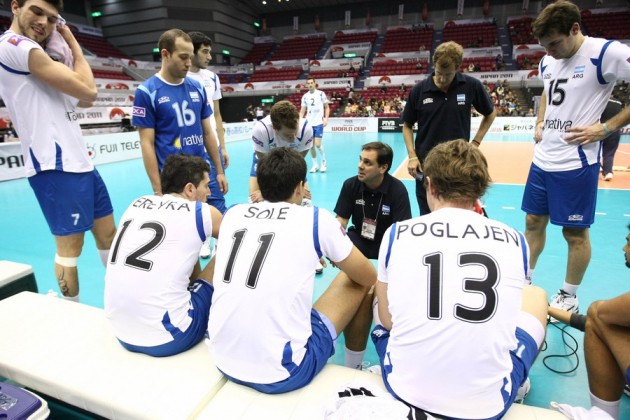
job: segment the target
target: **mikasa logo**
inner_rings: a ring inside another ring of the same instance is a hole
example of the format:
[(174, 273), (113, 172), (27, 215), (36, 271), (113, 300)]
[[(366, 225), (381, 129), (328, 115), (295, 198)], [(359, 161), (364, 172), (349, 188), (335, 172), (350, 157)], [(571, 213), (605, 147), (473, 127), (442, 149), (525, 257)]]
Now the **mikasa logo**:
[(583, 221), (583, 215), (576, 214), (574, 215), (569, 215), (568, 217), (568, 221)]
[(424, 104), (433, 103), (433, 98), (427, 98), (423, 100), (423, 106)]

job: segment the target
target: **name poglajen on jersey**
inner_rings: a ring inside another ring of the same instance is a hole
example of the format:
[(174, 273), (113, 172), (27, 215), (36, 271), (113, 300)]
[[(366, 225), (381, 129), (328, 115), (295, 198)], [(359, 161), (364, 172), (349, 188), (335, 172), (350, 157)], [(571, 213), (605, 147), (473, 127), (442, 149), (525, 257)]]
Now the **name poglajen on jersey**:
[(483, 230), (478, 232), (472, 225), (468, 224), (464, 227), (462, 231), (458, 231), (447, 222), (435, 222), (428, 224), (424, 222), (419, 222), (411, 224), (396, 224), (396, 239), (406, 235), (417, 237), (428, 235), (440, 238), (464, 239), (468, 238), (485, 239), (508, 243), (513, 242), (516, 246), (520, 246), (519, 235), (516, 231), (509, 230), (495, 226), (483, 226)]

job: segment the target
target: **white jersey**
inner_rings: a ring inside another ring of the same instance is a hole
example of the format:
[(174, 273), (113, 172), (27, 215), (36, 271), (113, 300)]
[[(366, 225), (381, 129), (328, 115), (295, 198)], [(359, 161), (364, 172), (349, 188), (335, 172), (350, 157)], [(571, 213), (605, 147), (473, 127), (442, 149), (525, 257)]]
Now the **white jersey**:
[(325, 115), (324, 110), (324, 105), (329, 102), (326, 96), (325, 92), (316, 89), (312, 94), (309, 90), (302, 96), (301, 106), (307, 108), (307, 119), (311, 125), (316, 126), (323, 124), (323, 119)]
[(42, 171), (51, 170), (79, 173), (92, 171), (94, 167), (83, 138), (76, 110), (78, 100), (55, 89), (31, 74), (28, 65), (29, 52), (34, 49), (43, 49), (40, 45), (28, 38), (7, 30), (0, 37), (0, 95), (6, 104), (11, 119), (21, 141), (26, 176), (30, 177)]
[(212, 229), (211, 213), (208, 204), (188, 200), (167, 194), (163, 196), (148, 195), (139, 198), (130, 205), (123, 215), (111, 249), (105, 279), (104, 310), (117, 338), (126, 343), (139, 346), (154, 346), (168, 343), (173, 340), (172, 333), (178, 329), (185, 332), (192, 321), (187, 311), (191, 308), (190, 293), (188, 289), (190, 276), (197, 261), (202, 242), (211, 235)]
[(547, 55), (539, 62), (539, 73), (544, 83), (544, 91), (547, 97), (544, 128), (541, 141), (535, 146), (533, 163), (545, 171), (564, 171), (578, 169), (599, 162), (600, 141), (581, 146), (566, 143), (563, 139), (566, 129), (577, 126), (588, 126), (598, 122), (617, 80), (630, 80), (630, 47), (615, 41), (609, 41), (599, 38), (585, 37), (583, 44), (571, 58), (557, 60)]
[(277, 147), (287, 147), (292, 148), (298, 152), (302, 152), (310, 149), (313, 145), (313, 130), (311, 125), (305, 120), (300, 119), (298, 122), (298, 131), (296, 137), (293, 141), (289, 141), (281, 137), (274, 129), (271, 122), (271, 117), (268, 116), (257, 122), (256, 122), (252, 130), (252, 139), (254, 143), (254, 151), (262, 153), (266, 153)]
[(263, 384), (275, 383), (289, 377), (288, 367), (301, 364), (305, 353), (305, 346), (312, 333), (311, 322), (315, 267), (322, 254), (337, 262), (347, 258), (353, 246), (340, 224), (328, 211), (314, 207), (304, 207), (284, 202), (272, 203), (266, 201), (258, 204), (242, 204), (232, 207), (225, 213), (220, 229), (213, 282), (215, 289), (213, 296), (209, 322), (210, 350), (219, 369), (229, 375), (240, 380)]
[(187, 76), (201, 83), (204, 87), (206, 91), (212, 113), (210, 121), (213, 129), (217, 132), (217, 125), (215, 117), (214, 101), (222, 99), (221, 84), (217, 74), (207, 69), (201, 69), (197, 72), (188, 71)]
[(381, 244), (378, 263), (378, 280), (388, 284), (387, 293), (393, 325), (387, 349), (391, 370), (388, 381), (396, 395), (412, 405), (439, 415), (462, 418), (485, 418), (494, 416), (504, 409), (502, 391), (511, 389), (510, 373), (513, 369), (509, 350), (516, 350), (517, 341), (515, 333), (529, 258), (528, 246), (522, 234), (502, 223), (463, 209), (445, 208), (420, 217), (397, 223), (388, 229)]

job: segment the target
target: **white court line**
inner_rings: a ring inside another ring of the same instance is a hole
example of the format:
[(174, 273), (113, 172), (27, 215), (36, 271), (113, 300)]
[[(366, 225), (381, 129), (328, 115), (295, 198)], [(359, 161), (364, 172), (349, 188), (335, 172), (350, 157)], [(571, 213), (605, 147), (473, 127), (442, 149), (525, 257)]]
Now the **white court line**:
[(607, 215), (607, 213), (603, 212), (597, 212), (594, 214), (599, 215)]
[(500, 208), (507, 210), (515, 210), (515, 207), (509, 206), (503, 206)]
[(626, 217), (630, 217), (630, 214), (625, 214), (622, 216)]

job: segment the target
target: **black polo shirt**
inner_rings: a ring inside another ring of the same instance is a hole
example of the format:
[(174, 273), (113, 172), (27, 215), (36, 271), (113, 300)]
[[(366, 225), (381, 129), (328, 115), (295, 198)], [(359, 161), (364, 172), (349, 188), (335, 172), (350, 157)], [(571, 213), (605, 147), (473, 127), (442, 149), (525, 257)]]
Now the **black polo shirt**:
[[(354, 244), (367, 258), (374, 259), (378, 258), (378, 252), (382, 238), (387, 228), (395, 222), (410, 219), (411, 215), (410, 203), (407, 189), (401, 181), (392, 177), (389, 173), (385, 173), (383, 181), (376, 190), (369, 190), (364, 183), (358, 180), (357, 176), (347, 179), (344, 183), (334, 210), (337, 215), (343, 218), (350, 219), (348, 233)], [(374, 241), (361, 237), (361, 229), (364, 217), (377, 220), (375, 237)]]
[(493, 112), (494, 106), (484, 86), (479, 80), (458, 72), (446, 93), (438, 89), (433, 80), (433, 75), (415, 85), (411, 91), (401, 118), (403, 122), (411, 126), (417, 122), (418, 128), (415, 140), (415, 149), (418, 157), (422, 163), (429, 151), (438, 144), (446, 141), (462, 138), (470, 141), (471, 111), (472, 105), (481, 114), (488, 115)]

